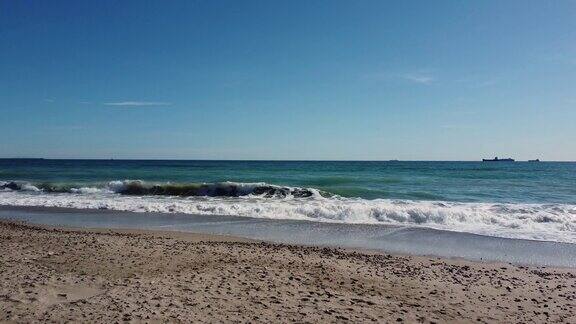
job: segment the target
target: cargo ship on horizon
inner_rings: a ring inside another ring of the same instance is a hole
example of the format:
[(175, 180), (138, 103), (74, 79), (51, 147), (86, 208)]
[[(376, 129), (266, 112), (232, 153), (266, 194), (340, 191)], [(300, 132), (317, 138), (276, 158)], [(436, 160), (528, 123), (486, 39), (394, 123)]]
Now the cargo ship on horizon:
[(500, 159), (497, 157), (493, 158), (495, 159), (484, 159), (481, 161), (486, 162), (514, 162), (515, 160), (511, 158), (506, 158)]

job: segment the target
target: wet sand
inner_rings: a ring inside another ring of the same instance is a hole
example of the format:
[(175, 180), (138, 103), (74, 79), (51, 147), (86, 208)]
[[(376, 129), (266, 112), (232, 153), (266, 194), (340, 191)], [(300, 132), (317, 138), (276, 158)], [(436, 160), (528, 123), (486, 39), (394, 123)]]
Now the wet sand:
[(34, 224), (80, 228), (104, 228), (173, 231), (206, 234), (228, 235), (261, 241), (312, 246), (323, 246), (369, 250), (402, 255), (422, 255), (449, 258), (461, 258), (474, 261), (487, 261), (539, 266), (576, 268), (576, 244), (534, 240), (514, 239), (432, 229), (424, 227), (398, 226), (379, 224), (352, 224), (330, 223), (301, 220), (266, 219), (220, 215), (198, 215), (171, 213), (140, 213), (109, 210), (76, 209), (45, 207), (28, 207), (0, 206), (0, 219), (16, 220)]
[(525, 267), (499, 263), (485, 263), (439, 258), (394, 255), (320, 247), (309, 247), (251, 241), (227, 236), (134, 230), (80, 230), (34, 226), (0, 220), (0, 321), (33, 322), (37, 321), (142, 322), (347, 322), (479, 322), (576, 322), (576, 269), (564, 268)]

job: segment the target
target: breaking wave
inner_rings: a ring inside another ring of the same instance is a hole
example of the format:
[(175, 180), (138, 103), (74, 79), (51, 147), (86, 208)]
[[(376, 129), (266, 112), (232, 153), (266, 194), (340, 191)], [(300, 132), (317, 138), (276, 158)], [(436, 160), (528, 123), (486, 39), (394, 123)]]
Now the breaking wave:
[(316, 189), (279, 186), (262, 183), (237, 183), (229, 182), (209, 184), (158, 184), (127, 180), (87, 186), (75, 185), (36, 184), (14, 181), (0, 183), (0, 205), (21, 206), (35, 206), (90, 209), (102, 209), (122, 211), (222, 215), (275, 219), (288, 219), (357, 224), (380, 224), (424, 227), (502, 237), (543, 240), (576, 243), (576, 204), (535, 204), (465, 203), (457, 202), (346, 198), (322, 192)]
[(282, 198), (291, 197), (300, 198), (311, 197), (316, 195), (327, 194), (311, 188), (304, 188), (280, 186), (272, 185), (264, 183), (238, 183), (234, 182), (177, 184), (169, 183), (150, 183), (139, 180), (124, 180), (122, 181), (112, 181), (102, 185), (96, 185), (88, 186), (80, 184), (61, 184), (45, 183), (33, 184), (28, 182), (18, 181), (0, 182), (0, 190), (23, 191), (30, 191), (52, 193), (82, 193), (86, 194), (103, 193), (115, 193), (123, 195), (152, 196), (174, 196), (187, 197), (196, 196), (219, 197), (236, 197), (252, 195), (261, 196), (267, 198)]

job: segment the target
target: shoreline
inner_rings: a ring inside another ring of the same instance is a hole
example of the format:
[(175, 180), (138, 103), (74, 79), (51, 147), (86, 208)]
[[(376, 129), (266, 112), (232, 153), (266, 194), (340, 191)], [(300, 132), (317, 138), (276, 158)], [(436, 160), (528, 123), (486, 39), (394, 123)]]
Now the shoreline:
[(334, 322), (356, 321), (461, 322), (576, 321), (576, 270), (542, 267), (532, 267), (431, 257), (378, 253), (348, 249), (268, 243), (226, 236), (145, 230), (73, 229), (64, 227), (40, 226), (0, 220), (0, 239), (7, 250), (0, 257), (0, 321), (16, 321), (20, 322), (62, 320), (99, 322), (122, 321), (171, 321)]
[[(4, 223), (36, 229), (66, 233), (103, 234), (137, 235), (150, 236), (162, 238), (178, 239), (193, 243), (204, 242), (258, 243), (277, 245), (283, 245), (304, 248), (309, 248), (332, 249), (369, 255), (383, 255), (397, 257), (406, 257), (416, 259), (435, 259), (466, 263), (487, 264), (497, 266), (529, 267), (542, 269), (573, 270), (576, 272), (576, 267), (568, 266), (553, 266), (497, 261), (486, 259), (475, 260), (457, 256), (452, 256), (448, 257), (431, 254), (418, 254), (391, 252), (383, 250), (358, 247), (347, 247), (317, 244), (284, 243), (226, 234), (200, 233), (187, 231), (171, 230), (148, 229), (126, 228), (102, 227), (77, 227), (61, 225), (48, 225), (40, 223), (35, 223), (13, 219), (6, 219), (0, 218), (0, 224)], [(77, 212), (84, 210), (74, 210)], [(475, 235), (482, 236), (477, 234), (470, 234)], [(440, 230), (430, 229), (436, 231)]]
[(437, 230), (423, 227), (400, 226), (368, 224), (346, 224), (293, 220), (270, 219), (232, 216), (197, 215), (173, 213), (157, 213), (151, 212), (141, 213), (125, 211), (47, 207), (24, 207), (0, 206), (0, 219), (10, 219), (37, 224), (83, 228), (143, 229), (208, 234), (221, 234), (261, 241), (312, 246), (343, 247), (343, 248), (403, 255), (414, 255), (449, 258), (462, 258), (467, 260), (512, 263), (518, 265), (526, 265), (576, 268), (576, 244), (556, 242), (505, 238), (461, 232)]
[[(518, 238), (505, 237), (474, 233), (470, 232), (435, 228), (424, 225), (412, 224), (407, 225), (395, 224), (345, 223), (307, 220), (277, 219), (273, 219), (244, 216), (214, 215), (203, 215), (179, 213), (141, 212), (132, 211), (107, 209), (79, 208), (71, 207), (73, 208), (60, 207), (5, 205), (0, 204), (0, 212), (5, 211), (13, 211), (36, 212), (40, 213), (47, 212), (76, 214), (80, 213), (85, 214), (99, 214), (103, 213), (114, 214), (130, 214), (141, 215), (152, 214), (175, 215), (185, 215), (191, 217), (201, 216), (208, 217), (225, 217), (239, 219), (269, 221), (273, 222), (278, 221), (291, 221), (316, 224), (321, 224), (339, 226), (356, 226), (377, 227), (397, 229), (409, 228), (440, 232), (444, 232), (456, 234), (463, 234), (472, 236), (508, 240), (541, 243), (564, 244), (576, 245), (576, 243), (538, 239)], [(60, 225), (50, 225), (39, 223), (29, 223), (33, 225), (53, 227), (56, 228), (60, 227), (81, 230), (117, 230), (121, 231), (125, 230), (146, 231), (162, 231), (155, 229), (139, 229), (96, 227), (79, 227)], [(168, 230), (165, 232), (178, 232), (192, 234), (203, 234), (188, 231)], [(251, 239), (238, 236), (230, 235), (239, 239)], [(229, 236), (224, 234), (207, 234), (218, 236)], [(440, 255), (421, 255), (426, 256), (435, 257)], [(529, 264), (519, 264), (523, 266)], [(4, 221), (1, 217), (0, 221)], [(18, 220), (13, 221), (18, 222)]]

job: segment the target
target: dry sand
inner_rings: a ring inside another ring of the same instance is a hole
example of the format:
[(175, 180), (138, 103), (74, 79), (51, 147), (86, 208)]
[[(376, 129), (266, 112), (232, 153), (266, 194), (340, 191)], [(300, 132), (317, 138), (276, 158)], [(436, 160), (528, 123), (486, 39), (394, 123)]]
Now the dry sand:
[(76, 230), (40, 227), (0, 221), (0, 321), (31, 322), (43, 321), (136, 322), (359, 322), (576, 322), (576, 270), (527, 267), (425, 257), (401, 256), (327, 248), (264, 243), (219, 236), (139, 231)]

